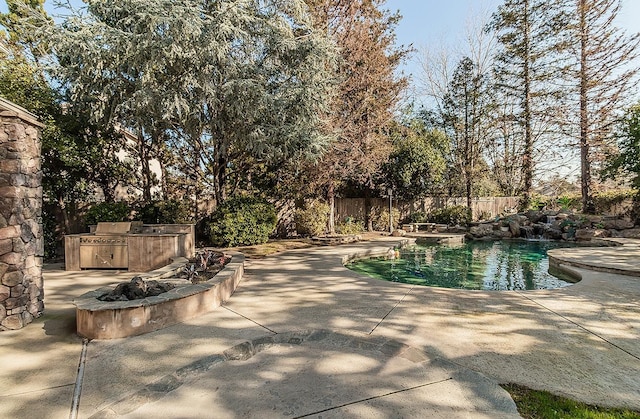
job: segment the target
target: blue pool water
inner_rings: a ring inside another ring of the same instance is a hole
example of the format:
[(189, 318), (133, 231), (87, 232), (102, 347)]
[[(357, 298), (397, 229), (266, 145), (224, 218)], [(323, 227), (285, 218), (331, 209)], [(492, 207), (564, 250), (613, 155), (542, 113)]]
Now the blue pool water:
[(482, 241), (453, 245), (418, 245), (399, 249), (395, 258), (375, 258), (356, 261), (347, 265), (351, 270), (382, 280), (427, 286), (475, 290), (528, 290), (561, 288), (572, 284), (549, 274), (547, 250), (562, 247), (576, 246), (568, 243), (543, 241), (508, 241), (486, 242)]

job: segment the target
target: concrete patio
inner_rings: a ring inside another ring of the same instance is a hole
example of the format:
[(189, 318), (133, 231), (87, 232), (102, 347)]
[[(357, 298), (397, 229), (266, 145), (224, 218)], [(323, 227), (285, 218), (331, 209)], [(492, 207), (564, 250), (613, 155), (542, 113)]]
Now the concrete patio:
[[(514, 402), (497, 384), (511, 382), (550, 391), (593, 404), (640, 409), (640, 278), (573, 267), (583, 278), (579, 283), (564, 289), (520, 292), (463, 291), (388, 283), (357, 275), (342, 266), (341, 256), (364, 251), (383, 251), (397, 242), (387, 237), (373, 242), (290, 251), (246, 263), (246, 274), (235, 294), (225, 305), (201, 317), (145, 335), (123, 339), (85, 342), (86, 360), (82, 365), (82, 382), (76, 381), (84, 342), (75, 334), (75, 312), (70, 300), (87, 291), (131, 278), (132, 273), (100, 271), (65, 272), (54, 265), (45, 271), (45, 315), (23, 330), (0, 333), (0, 361), (5, 368), (0, 373), (0, 417), (23, 418), (86, 417), (217, 417), (444, 417), (477, 418), (518, 417)], [(640, 246), (603, 249), (587, 258), (594, 264), (619, 258), (622, 265), (636, 266), (640, 256)]]

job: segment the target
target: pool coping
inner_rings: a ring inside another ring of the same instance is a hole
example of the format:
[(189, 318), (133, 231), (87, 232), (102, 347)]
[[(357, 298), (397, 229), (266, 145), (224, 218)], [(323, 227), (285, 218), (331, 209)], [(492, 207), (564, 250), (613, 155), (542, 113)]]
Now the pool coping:
[[(572, 268), (587, 269), (592, 271), (616, 274), (635, 277), (640, 277), (640, 266), (632, 266), (627, 262), (630, 260), (640, 260), (640, 240), (633, 242), (629, 240), (621, 240), (613, 238), (599, 240), (607, 245), (606, 247), (586, 246), (578, 248), (567, 248), (553, 249), (548, 252), (550, 266), (557, 268), (572, 276), (581, 278), (581, 274)], [(587, 249), (591, 249), (587, 260), (583, 254)], [(596, 248), (599, 254), (593, 254)]]

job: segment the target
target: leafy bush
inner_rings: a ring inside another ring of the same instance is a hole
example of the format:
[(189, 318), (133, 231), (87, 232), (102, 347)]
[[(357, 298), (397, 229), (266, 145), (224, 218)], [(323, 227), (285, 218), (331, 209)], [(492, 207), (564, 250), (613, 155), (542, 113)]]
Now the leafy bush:
[(594, 194), (593, 198), (595, 206), (595, 212), (600, 214), (609, 212), (618, 205), (622, 204), (626, 201), (630, 203), (636, 198), (638, 192), (631, 190), (613, 190), (615, 191), (602, 192)]
[(427, 221), (427, 214), (424, 212), (420, 211), (416, 211), (409, 214), (409, 216), (403, 221), (406, 223), (423, 223)]
[(127, 220), (131, 213), (131, 209), (126, 202), (103, 202), (92, 206), (87, 212), (85, 216), (85, 221), (87, 225), (94, 225), (100, 222), (121, 222)]
[(556, 201), (561, 210), (567, 210), (571, 209), (575, 210), (579, 209), (581, 205), (581, 201), (580, 196), (574, 195), (564, 195), (557, 198)]
[(440, 224), (453, 225), (464, 225), (468, 224), (471, 220), (466, 206), (451, 206), (445, 208), (437, 209), (431, 212), (428, 217), (429, 222)]
[(351, 217), (345, 217), (344, 219), (337, 223), (336, 228), (336, 232), (340, 234), (358, 234), (364, 232), (364, 222), (362, 221), (356, 220)]
[(300, 208), (295, 210), (294, 218), (297, 233), (302, 235), (315, 236), (325, 233), (327, 226), (329, 217), (330, 207), (328, 204), (318, 201), (312, 201), (306, 204), (305, 208)]
[(153, 201), (141, 207), (138, 214), (139, 219), (148, 224), (181, 224), (194, 222), (191, 215), (191, 209), (188, 201), (170, 200), (164, 200), (160, 201)]
[(211, 242), (216, 246), (231, 246), (261, 244), (267, 242), (270, 234), (274, 231), (277, 223), (276, 207), (262, 199), (251, 197), (236, 197), (226, 201), (217, 208), (211, 216), (209, 227)]
[[(373, 227), (375, 231), (389, 231), (389, 209), (387, 208), (373, 207), (371, 211), (371, 218)], [(392, 215), (393, 228), (396, 228), (398, 226), (400, 219), (400, 213), (398, 209), (394, 208), (393, 207), (391, 215)]]

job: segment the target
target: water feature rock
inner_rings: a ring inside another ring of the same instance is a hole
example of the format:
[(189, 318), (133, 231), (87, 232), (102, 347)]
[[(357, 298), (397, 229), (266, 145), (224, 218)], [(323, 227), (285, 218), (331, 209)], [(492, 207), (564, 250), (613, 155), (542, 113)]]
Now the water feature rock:
[(521, 227), (519, 222), (515, 220), (510, 220), (509, 223), (509, 230), (511, 233), (513, 237), (520, 237), (521, 235)]
[(621, 230), (632, 229), (634, 228), (634, 224), (632, 221), (624, 219), (606, 219), (602, 222), (605, 229), (610, 229)]
[(579, 241), (589, 241), (595, 238), (603, 238), (610, 237), (611, 233), (607, 230), (601, 229), (578, 229), (575, 233), (575, 239)]
[(529, 221), (533, 223), (537, 223), (540, 222), (545, 215), (542, 211), (530, 210), (524, 214)]
[(635, 228), (633, 229), (622, 230), (621, 235), (623, 238), (640, 238), (640, 228)]
[(485, 223), (481, 224), (477, 225), (479, 226), (472, 226), (469, 231), (470, 235), (475, 238), (479, 238), (492, 235), (492, 234), (494, 230), (493, 224)]

